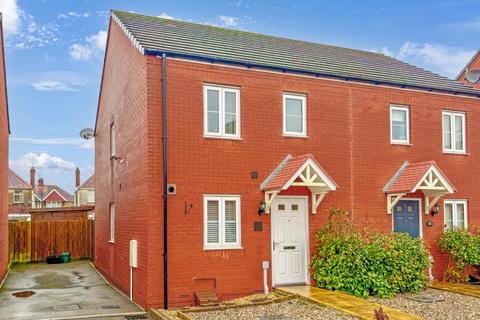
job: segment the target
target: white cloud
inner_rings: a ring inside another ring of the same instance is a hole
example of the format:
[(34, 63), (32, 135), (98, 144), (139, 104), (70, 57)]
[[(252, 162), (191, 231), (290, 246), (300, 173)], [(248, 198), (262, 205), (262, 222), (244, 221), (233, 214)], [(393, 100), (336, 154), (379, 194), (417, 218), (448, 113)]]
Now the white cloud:
[(221, 16), (217, 17), (220, 19), (225, 26), (237, 26), (239, 23), (239, 18), (230, 16), (219, 15)]
[(32, 144), (37, 145), (52, 145), (69, 146), (73, 146), (77, 147), (81, 149), (94, 149), (94, 140), (86, 140), (79, 138), (40, 138), (18, 137), (11, 137), (10, 140), (11, 142), (20, 143)]
[(392, 57), (424, 68), (448, 77), (453, 78), (462, 70), (475, 53), (475, 50), (466, 50), (458, 47), (454, 47), (437, 44), (425, 43), (417, 43), (406, 41), (396, 51), (386, 47), (378, 49), (372, 49), (368, 51), (379, 52)]
[(12, 85), (28, 85), (39, 91), (79, 91), (80, 89), (89, 86), (90, 80), (85, 75), (71, 71), (44, 71), (46, 72), (31, 73), (26, 75), (22, 75), (22, 77), (12, 77), (10, 83)]
[(60, 171), (69, 171), (73, 170), (77, 167), (75, 163), (66, 160), (60, 157), (54, 156), (47, 153), (35, 153), (29, 152), (20, 157), (19, 159), (10, 161), (10, 167), (15, 171), (20, 171), (18, 172), (27, 171), (29, 168), (34, 167), (40, 169), (52, 169)]
[(64, 19), (81, 18), (86, 18), (90, 17), (90, 12), (88, 11), (83, 12), (73, 11), (68, 11), (70, 12), (62, 13), (58, 13), (57, 16), (60, 19)]
[(0, 0), (0, 12), (2, 12), (2, 15), (4, 31), (6, 35), (13, 34), (18, 32), (21, 24), (21, 17), (24, 13), (18, 5), (17, 0)]
[(172, 16), (167, 14), (168, 13), (163, 12), (159, 15), (157, 16), (161, 18), (176, 20), (180, 20)]
[(75, 60), (88, 60), (96, 57), (100, 57), (104, 50), (106, 45), (107, 35), (107, 31), (101, 30), (97, 33), (92, 35), (85, 38), (85, 43), (81, 44), (80, 43), (76, 43), (70, 46), (69, 51), (71, 57)]

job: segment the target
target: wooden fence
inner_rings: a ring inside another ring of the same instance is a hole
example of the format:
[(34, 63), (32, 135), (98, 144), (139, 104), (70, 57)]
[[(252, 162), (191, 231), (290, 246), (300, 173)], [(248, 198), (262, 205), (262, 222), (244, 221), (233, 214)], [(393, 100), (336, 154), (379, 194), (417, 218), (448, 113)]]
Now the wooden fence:
[(65, 251), (70, 252), (71, 259), (88, 258), (92, 258), (93, 238), (93, 221), (84, 219), (80, 220), (44, 220), (22, 221), (9, 221), (9, 251), (10, 263), (19, 262), (34, 262), (45, 261), (46, 257), (52, 255), (60, 255)]

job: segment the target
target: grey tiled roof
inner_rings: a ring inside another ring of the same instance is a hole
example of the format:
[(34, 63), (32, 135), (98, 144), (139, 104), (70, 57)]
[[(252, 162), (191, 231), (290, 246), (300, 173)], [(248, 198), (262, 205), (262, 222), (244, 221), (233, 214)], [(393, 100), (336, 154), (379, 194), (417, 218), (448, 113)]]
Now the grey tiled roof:
[(133, 41), (147, 54), (157, 54), (164, 53), (174, 56), (207, 61), (215, 61), (249, 66), (256, 68), (268, 68), (290, 72), (297, 72), (324, 77), (334, 78), (352, 81), (365, 81), (386, 85), (457, 94), (470, 95), (480, 97), (480, 91), (458, 82), (384, 55), (377, 53), (289, 39), (175, 20), (130, 13), (114, 10), (111, 15), (131, 36)]
[(83, 184), (78, 187), (78, 189), (93, 189), (94, 187), (95, 176), (93, 175), (87, 179)]
[(18, 175), (16, 173), (9, 169), (8, 174), (8, 188), (11, 189), (32, 189), (32, 186), (23, 179)]

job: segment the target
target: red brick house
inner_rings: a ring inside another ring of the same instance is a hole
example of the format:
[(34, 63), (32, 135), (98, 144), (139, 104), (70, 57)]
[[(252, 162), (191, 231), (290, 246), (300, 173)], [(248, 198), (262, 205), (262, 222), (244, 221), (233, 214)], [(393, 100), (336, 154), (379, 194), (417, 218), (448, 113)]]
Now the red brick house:
[[(480, 91), (416, 67), (379, 54), (128, 13), (112, 11), (95, 129), (96, 145), (96, 220), (95, 265), (111, 282), (125, 292), (132, 290), (132, 299), (145, 307), (190, 305), (195, 302), (194, 291), (214, 290), (223, 299), (263, 290), (262, 264), (269, 261), (268, 286), (310, 282), (308, 263), (313, 250), (315, 230), (326, 223), (329, 210), (333, 205), (352, 212), (354, 224), (387, 232), (400, 231), (426, 239), (435, 260), (434, 275), (440, 277), (448, 261), (435, 244), (444, 229), (454, 226), (479, 226), (480, 195), (476, 177), (480, 172)], [(129, 272), (129, 241), (133, 239), (138, 241), (138, 267)]]
[(475, 70), (480, 70), (480, 50), (477, 51), (477, 52), (468, 63), (466, 66), (460, 73), (457, 77), (457, 81), (460, 81), (466, 84), (474, 87), (480, 89), (480, 81), (477, 81), (477, 83), (470, 83), (466, 78), (466, 74), (468, 71)]
[(33, 189), (32, 185), (27, 182), (16, 173), (9, 169), (8, 184), (8, 212), (9, 220), (26, 220), (30, 218), (30, 210), (32, 206), (33, 193)]
[[(32, 167), (30, 170), (30, 183), (34, 186), (32, 204), (32, 209), (51, 208), (62, 208), (71, 207), (75, 205), (74, 196), (57, 185), (45, 184), (44, 178), (40, 177), (35, 185), (36, 175), (36, 170)], [(75, 175), (76, 183), (79, 182), (79, 171), (76, 171)]]
[(5, 57), (4, 48), (2, 18), (0, 13), (0, 98), (0, 283), (2, 280), (7, 270), (8, 258), (8, 176), (8, 137), (10, 132), (10, 128), (8, 112), (8, 106), (7, 91), (6, 76)]

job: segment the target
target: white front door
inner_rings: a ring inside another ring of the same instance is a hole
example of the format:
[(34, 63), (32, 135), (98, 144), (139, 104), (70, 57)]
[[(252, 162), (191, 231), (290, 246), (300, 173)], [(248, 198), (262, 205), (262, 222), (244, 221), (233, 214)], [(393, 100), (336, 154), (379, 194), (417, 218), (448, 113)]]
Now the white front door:
[(306, 220), (307, 216), (307, 199), (294, 197), (278, 197), (273, 203), (271, 208), (272, 230), (272, 263), (273, 285), (280, 285), (306, 283), (308, 282), (307, 263), (308, 258), (307, 251), (307, 224)]

